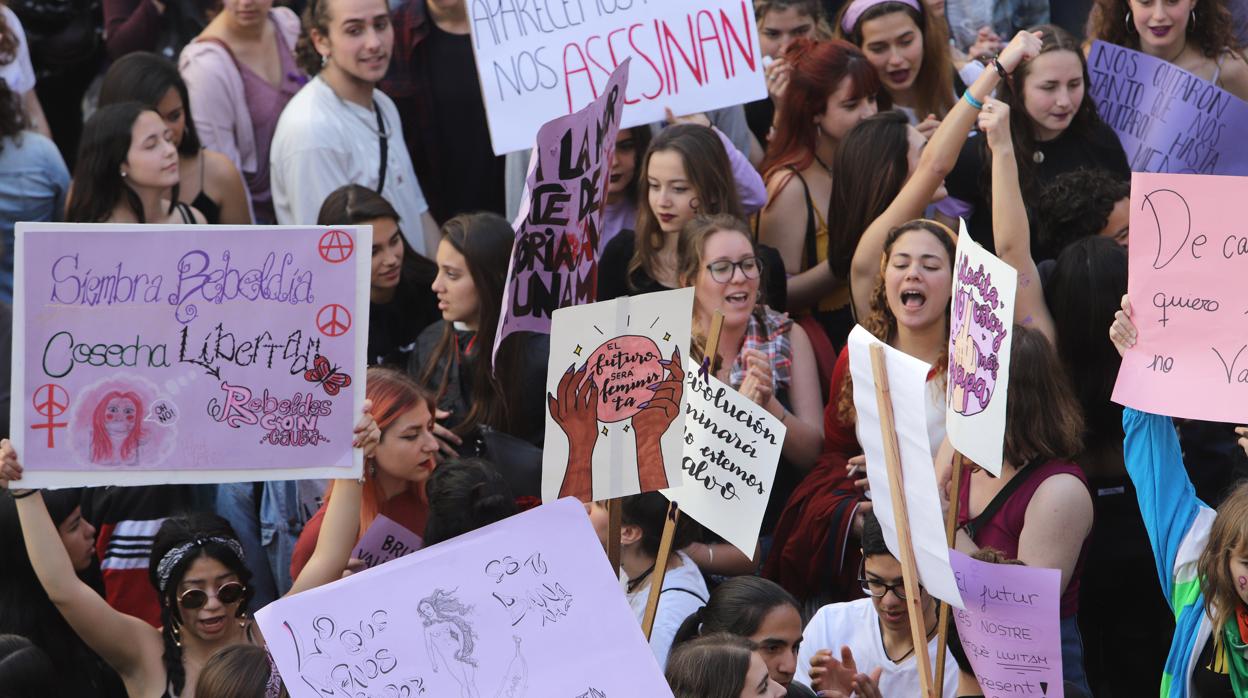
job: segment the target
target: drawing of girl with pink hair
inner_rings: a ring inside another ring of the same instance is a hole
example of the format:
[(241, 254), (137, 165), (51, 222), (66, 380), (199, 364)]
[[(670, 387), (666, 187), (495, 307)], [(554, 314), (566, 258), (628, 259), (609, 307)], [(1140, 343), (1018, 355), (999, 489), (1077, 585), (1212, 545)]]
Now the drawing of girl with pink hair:
[(93, 412), (91, 432), (91, 462), (99, 464), (137, 464), (139, 446), (145, 435), (142, 425), (143, 403), (138, 394), (132, 391), (111, 390), (102, 397)]

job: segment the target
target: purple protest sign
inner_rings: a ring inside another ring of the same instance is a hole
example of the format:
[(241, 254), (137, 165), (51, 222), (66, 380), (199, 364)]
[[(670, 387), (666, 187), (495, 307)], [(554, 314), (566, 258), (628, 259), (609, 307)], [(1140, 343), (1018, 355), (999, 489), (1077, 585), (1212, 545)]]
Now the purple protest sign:
[(423, 546), (422, 538), (397, 522), (383, 515), (378, 515), (357, 544), (352, 556), (362, 561), (366, 568), (371, 568), (417, 551)]
[(553, 120), (540, 127), (520, 210), (514, 225), (516, 236), (507, 276), (494, 352), (506, 336), (517, 331), (549, 332), (553, 312), (558, 308), (595, 302), (596, 298), (599, 235), (630, 64), (627, 59), (615, 70), (601, 95), (580, 111)]
[(328, 585), (278, 600), (255, 614), (286, 687), (293, 698), (378, 696), (615, 698), (672, 696), (581, 503), (567, 497)]
[(950, 560), (965, 608), (953, 610), (958, 635), (984, 694), (998, 698), (1064, 698), (1059, 612), (1061, 591), (1059, 570), (1024, 566), (984, 563), (951, 549)]
[(1018, 272), (983, 248), (970, 237), (963, 222), (957, 244), (949, 335), (946, 427), (950, 444), (977, 465), (999, 476), (1002, 465), (1014, 314)]
[(363, 403), (369, 264), (359, 228), (19, 224), (16, 230), (12, 436), (26, 469), (24, 481), (34, 487), (243, 481), (359, 476), (362, 460), (352, 447), (352, 429)]
[(1103, 120), (1118, 134), (1133, 172), (1248, 175), (1248, 140), (1242, 137), (1243, 125), (1248, 122), (1248, 104), (1213, 84), (1166, 61), (1138, 51), (1096, 40), (1088, 57), (1089, 91)]

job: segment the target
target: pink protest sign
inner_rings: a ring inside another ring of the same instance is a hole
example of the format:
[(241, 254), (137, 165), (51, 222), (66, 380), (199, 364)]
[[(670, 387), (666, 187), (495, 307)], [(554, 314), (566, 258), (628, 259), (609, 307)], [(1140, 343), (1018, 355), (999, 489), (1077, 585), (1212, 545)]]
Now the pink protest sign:
[(292, 698), (378, 696), (627, 698), (672, 696), (581, 504), (565, 498), (317, 589), (280, 599), (255, 614)]
[(1015, 270), (972, 240), (964, 225), (958, 240), (951, 308), (948, 366), (946, 426), (950, 443), (974, 463), (999, 476), (1002, 464), (1014, 313), (1018, 274)]
[(549, 333), (552, 314), (556, 309), (596, 301), (599, 230), (602, 220), (623, 99), (628, 80), (629, 62), (625, 61), (612, 75), (601, 96), (576, 113), (550, 121), (539, 129), (520, 210), (515, 224), (516, 236), (507, 276), (494, 352), (508, 334), (518, 331)]
[(369, 260), (357, 228), (19, 224), (16, 232), (12, 435), (27, 472), (23, 481), (34, 487), (247, 481), (273, 479), (346, 477), (360, 473), (361, 457), (352, 448), (352, 429), (363, 403)]
[(984, 694), (996, 698), (1063, 698), (1064, 694), (1059, 614), (1061, 590), (1059, 570), (981, 562), (956, 551), (950, 551), (950, 560), (964, 605), (962, 609), (952, 609), (960, 640)]
[(352, 556), (362, 561), (366, 568), (371, 568), (417, 551), (423, 546), (422, 538), (397, 522), (383, 515), (378, 515), (357, 544)]
[(1139, 334), (1137, 344), (1124, 355), (1112, 398), (1120, 404), (1157, 414), (1213, 421), (1243, 423), (1248, 420), (1248, 342), (1245, 338), (1247, 304), (1243, 299), (1248, 267), (1248, 233), (1242, 223), (1248, 219), (1248, 178), (1240, 177), (1135, 173), (1132, 177), (1128, 289)]
[(1234, 175), (1248, 175), (1248, 140), (1242, 136), (1244, 124), (1248, 122), (1248, 104), (1214, 84), (1182, 69), (1171, 62), (1110, 43), (1095, 41), (1088, 57), (1089, 91), (1103, 120), (1117, 132), (1133, 172), (1147, 172)]

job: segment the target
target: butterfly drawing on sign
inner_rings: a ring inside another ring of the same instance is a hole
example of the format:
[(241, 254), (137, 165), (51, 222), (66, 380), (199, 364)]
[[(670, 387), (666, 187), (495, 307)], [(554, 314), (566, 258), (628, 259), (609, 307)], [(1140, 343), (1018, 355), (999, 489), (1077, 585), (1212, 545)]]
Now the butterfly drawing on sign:
[(314, 367), (304, 372), (304, 379), (309, 382), (320, 384), (326, 393), (331, 396), (336, 396), (342, 389), (351, 385), (352, 380), (350, 376), (339, 371), (338, 366), (331, 367), (329, 360), (318, 353), (314, 358)]

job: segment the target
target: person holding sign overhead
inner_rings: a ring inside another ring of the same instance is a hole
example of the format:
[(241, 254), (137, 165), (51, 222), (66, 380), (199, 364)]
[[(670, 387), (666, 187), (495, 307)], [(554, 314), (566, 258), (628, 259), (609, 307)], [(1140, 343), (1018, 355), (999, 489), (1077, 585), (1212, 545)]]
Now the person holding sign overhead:
[[(434, 459), (438, 444), (433, 436), (433, 403), (430, 395), (404, 374), (391, 369), (371, 368), (367, 372), (366, 392), (381, 431), (378, 448), (366, 457), (364, 476), (360, 487), (348, 487), (346, 496), (359, 496), (359, 521), (353, 524), (353, 546), (379, 515), (386, 516), (418, 535), (423, 535), (429, 512), (425, 486), (436, 465)], [(335, 492), (340, 488), (337, 480), (328, 486), (322, 506), (303, 528), (291, 558), (290, 573), (297, 580), (319, 547), (319, 541)]]
[[(880, 182), (881, 187), (892, 184), (900, 190), (877, 192), (872, 201), (891, 202), (874, 218), (857, 243), (849, 269), (853, 306), (859, 322), (883, 342), (933, 365), (928, 387), (928, 424), (933, 453), (938, 452), (945, 435), (945, 386), (951, 293), (955, 252), (954, 233), (939, 222), (916, 218), (941, 192), (944, 176), (952, 167), (983, 101), (1000, 82), (996, 71), (984, 71), (957, 103), (926, 145), (917, 130), (893, 114), (880, 114), (861, 123), (851, 132), (847, 142), (882, 131), (879, 137), (895, 151), (908, 143), (908, 173), (902, 182)], [(846, 469), (848, 460), (862, 452), (856, 437), (848, 352), (844, 349), (838, 359), (833, 379), (832, 396), (824, 411), (824, 445), (817, 465), (790, 497), (775, 531), (780, 549), (772, 551), (763, 572), (802, 599), (839, 600), (860, 594), (855, 576), (858, 555), (848, 538), (861, 527), (860, 495)], [(1020, 31), (999, 58), (1012, 69), (1039, 53), (1040, 38)], [(869, 170), (879, 165), (865, 159), (854, 164), (856, 176), (871, 177)], [(828, 575), (824, 556), (842, 562)], [(830, 265), (821, 266), (824, 274), (833, 275)]]
[[(217, 650), (236, 644), (264, 644), (248, 612), (250, 571), (246, 567), (242, 547), (227, 521), (211, 514), (189, 514), (164, 520), (153, 542), (148, 577), (160, 596), (162, 628), (157, 629), (138, 618), (116, 611), (74, 573), (74, 567), (39, 490), (11, 490), (15, 500), (31, 565), (52, 602), (83, 641), (119, 673), (130, 697), (193, 698), (200, 670)], [(354, 521), (359, 515), (358, 498), (342, 497), (326, 516), (329, 532), (290, 592), (292, 594), (337, 580), (345, 566), (354, 540)], [(21, 479), (23, 469), (9, 440), (0, 440), (0, 489), (10, 490), (10, 484)], [(381, 435), (365, 401), (365, 414), (355, 426), (354, 444), (371, 456), (377, 448)], [(359, 487), (356, 479), (338, 481), (342, 487)]]
[[(1248, 492), (1248, 483), (1237, 484), (1215, 511), (1198, 498), (1186, 471), (1176, 429), (1170, 417), (1145, 413), (1129, 407), (1123, 410), (1125, 464), (1134, 484), (1166, 601), (1174, 613), (1176, 625), (1161, 684), (1162, 698), (1242, 696), (1248, 693), (1248, 662), (1242, 652), (1248, 638)], [(1120, 355), (1139, 341), (1129, 298), (1124, 295), (1109, 334)]]
[(156, 110), (137, 102), (125, 102), (106, 106), (96, 111), (84, 126), (66, 217), (69, 222), (96, 223), (206, 223), (204, 215), (179, 199), (179, 159), (171, 130)]
[(1226, 0), (1096, 0), (1089, 19), (1089, 39), (1097, 39), (1142, 52), (1169, 62), (1209, 82), (1243, 100), (1248, 101), (1248, 69), (1240, 43), (1235, 37), (1233, 19)]

